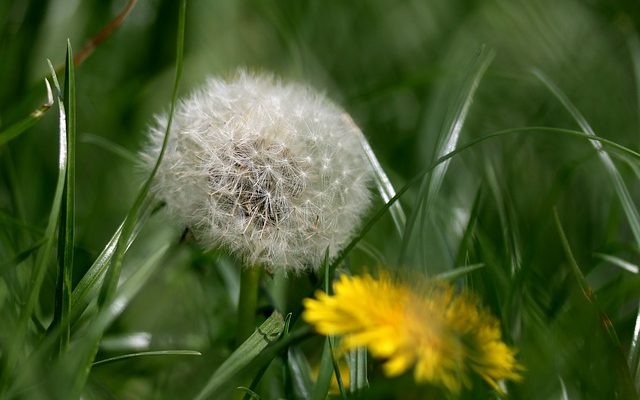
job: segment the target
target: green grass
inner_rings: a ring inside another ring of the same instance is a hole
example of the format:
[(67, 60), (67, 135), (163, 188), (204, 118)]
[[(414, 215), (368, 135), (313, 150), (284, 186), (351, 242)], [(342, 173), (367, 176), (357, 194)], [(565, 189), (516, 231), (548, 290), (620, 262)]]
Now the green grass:
[[(151, 2), (27, 0), (0, 3), (0, 399), (205, 399), (230, 398), (495, 399), (497, 395), (479, 380), (455, 398), (428, 384), (415, 384), (410, 373), (394, 378), (384, 377), (380, 362), (360, 350), (347, 355), (347, 369), (340, 368), (339, 339), (319, 337), (300, 317), (301, 301), (319, 289), (329, 290), (334, 274), (384, 270), (400, 276), (423, 275), (445, 279), (470, 290), (501, 321), (504, 339), (518, 350), (518, 359), (525, 368), (523, 382), (507, 384), (508, 399), (637, 399), (640, 392), (640, 215), (638, 211), (640, 168), (640, 8), (635, 1), (522, 0), (384, 1), (353, 2), (234, 0), (210, 2), (158, 0)], [(343, 106), (364, 133), (363, 142), (375, 174), (374, 203), (352, 241), (317, 273), (295, 276), (262, 274), (256, 316), (260, 329), (237, 347), (240, 264), (221, 249), (202, 249), (174, 225), (165, 208), (148, 194), (155, 172), (143, 172), (136, 161), (155, 113), (173, 114), (177, 102), (211, 75), (228, 76), (242, 66), (313, 85)], [(84, 44), (133, 4), (130, 14), (90, 53), (83, 52)], [(75, 66), (74, 51), (88, 57)]]

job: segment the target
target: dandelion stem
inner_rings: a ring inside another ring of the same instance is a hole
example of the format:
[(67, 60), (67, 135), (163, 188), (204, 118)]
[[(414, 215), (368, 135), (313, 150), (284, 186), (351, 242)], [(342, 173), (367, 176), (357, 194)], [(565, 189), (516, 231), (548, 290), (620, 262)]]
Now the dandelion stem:
[(243, 343), (245, 339), (251, 335), (255, 329), (256, 323), (256, 314), (258, 291), (261, 272), (261, 268), (242, 268), (241, 275), (240, 289), (237, 314), (238, 316), (238, 322), (236, 334), (236, 345), (238, 346)]

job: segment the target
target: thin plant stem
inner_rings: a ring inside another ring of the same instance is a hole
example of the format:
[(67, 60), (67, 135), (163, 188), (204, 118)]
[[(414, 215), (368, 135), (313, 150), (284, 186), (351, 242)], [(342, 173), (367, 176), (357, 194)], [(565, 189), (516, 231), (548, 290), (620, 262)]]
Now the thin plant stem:
[(241, 277), (239, 297), (237, 314), (238, 318), (238, 322), (236, 334), (236, 345), (238, 346), (254, 332), (256, 324), (256, 314), (258, 295), (259, 284), (261, 275), (261, 268), (251, 267), (249, 268), (243, 268), (241, 272)]

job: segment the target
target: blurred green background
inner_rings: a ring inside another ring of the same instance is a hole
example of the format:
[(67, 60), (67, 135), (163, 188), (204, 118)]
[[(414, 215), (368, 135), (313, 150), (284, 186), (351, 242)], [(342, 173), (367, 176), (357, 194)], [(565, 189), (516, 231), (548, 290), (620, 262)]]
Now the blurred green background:
[[(540, 70), (568, 97), (598, 135), (637, 151), (640, 144), (640, 40), (640, 3), (635, 0), (558, 0), (272, 1), (193, 0), (188, 2), (184, 69), (180, 92), (184, 96), (211, 75), (231, 76), (238, 67), (271, 72), (285, 79), (306, 82), (343, 106), (361, 128), (397, 189), (438, 158), (455, 111), (469, 92), (468, 80), (488, 53), (496, 54), (476, 91), (458, 140), (461, 144), (502, 129), (544, 126), (580, 130), (572, 115), (531, 71)], [(624, 210), (612, 176), (588, 141), (558, 133), (530, 132), (502, 136), (472, 147), (452, 159), (440, 188), (421, 198), (417, 184), (400, 200), (411, 220), (416, 214), (416, 228), (402, 241), (387, 216), (363, 240), (381, 253), (376, 258), (356, 249), (349, 262), (353, 269), (410, 267), (431, 275), (463, 265), (485, 264), (458, 282), (471, 288), (502, 321), (506, 340), (519, 349), (519, 359), (526, 369), (524, 382), (508, 387), (513, 399), (637, 399), (637, 359), (629, 365), (640, 291), (640, 239), (632, 232), (633, 216)], [(134, 161), (154, 114), (168, 110), (175, 60), (177, 2), (172, 0), (140, 0), (126, 20), (77, 70), (78, 138), (77, 182), (76, 281), (80, 278), (125, 216), (146, 173)], [(233, 337), (237, 271), (233, 259), (184, 243), (109, 331), (98, 358), (143, 348), (184, 348), (201, 350), (203, 357), (132, 360), (93, 369), (90, 398), (177, 398), (199, 386), (229, 353)], [(0, 0), (0, 130), (25, 116), (44, 101), (48, 57), (56, 66), (64, 64), (67, 37), (76, 51), (116, 15), (126, 2), (101, 0)], [(57, 112), (53, 108), (37, 126), (0, 148), (0, 212), (30, 226), (45, 227), (57, 175)], [(177, 242), (180, 236), (162, 212), (152, 218), (126, 259), (125, 275), (162, 242)], [(407, 390), (403, 378), (386, 380), (372, 362), (369, 389), (364, 398), (419, 398), (424, 386)], [(633, 201), (638, 199), (639, 162), (618, 152), (611, 155)], [(0, 264), (12, 259), (30, 243), (13, 238), (13, 226), (0, 220)], [(294, 311), (301, 297), (311, 295), (313, 277), (291, 277), (296, 284), (274, 305)], [(576, 262), (593, 292), (585, 296), (565, 250), (553, 216), (555, 207)], [(53, 268), (43, 288), (40, 314), (45, 322), (51, 310), (55, 278)], [(273, 370), (260, 394), (267, 399), (285, 396)], [(312, 365), (317, 353), (308, 353)]]

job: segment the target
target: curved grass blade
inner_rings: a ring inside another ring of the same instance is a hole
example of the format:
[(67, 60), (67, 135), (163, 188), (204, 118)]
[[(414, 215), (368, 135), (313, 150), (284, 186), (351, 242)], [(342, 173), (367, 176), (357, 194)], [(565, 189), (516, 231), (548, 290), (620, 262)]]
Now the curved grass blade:
[[(584, 297), (587, 302), (595, 306), (597, 306), (594, 293), (576, 261), (558, 215), (557, 210), (554, 209), (554, 218), (557, 230), (561, 240), (561, 243), (570, 266), (573, 273)], [(620, 341), (612, 325), (604, 325), (608, 333), (614, 344), (620, 347)], [(608, 320), (603, 318), (603, 321)]]
[(56, 327), (64, 318), (59, 345), (59, 352), (64, 351), (68, 346), (71, 333), (70, 332), (69, 318), (71, 304), (74, 241), (75, 221), (75, 165), (76, 131), (76, 101), (75, 74), (73, 62), (73, 53), (71, 45), (68, 40), (66, 58), (64, 92), (64, 106), (66, 114), (67, 154), (67, 165), (63, 196), (63, 202), (61, 206), (58, 236), (58, 275), (56, 287), (56, 298), (54, 310), (54, 315), (51, 327)]
[[(593, 140), (591, 142), (611, 179), (616, 193), (619, 198), (636, 242), (636, 247), (640, 250), (640, 215), (623, 179), (608, 153), (604, 149), (601, 142)], [(555, 96), (571, 115), (583, 131), (590, 136), (595, 137), (595, 133), (584, 117), (563, 92), (545, 75), (541, 71), (535, 70), (533, 73)], [(628, 359), (638, 361), (633, 365), (628, 365), (636, 382), (636, 387), (640, 388), (640, 348), (637, 346), (632, 346)], [(640, 337), (634, 336), (631, 343), (638, 343)], [(640, 318), (640, 306), (638, 312), (638, 318)], [(640, 333), (636, 331), (634, 335)]]
[(186, 15), (186, 0), (181, 0), (179, 4), (178, 27), (176, 49), (176, 69), (170, 109), (163, 144), (153, 169), (149, 176), (138, 193), (133, 205), (128, 214), (123, 224), (122, 232), (118, 240), (113, 258), (105, 276), (98, 299), (98, 305), (101, 306), (113, 298), (116, 290), (127, 243), (133, 231), (136, 222), (140, 215), (142, 206), (146, 200), (150, 190), (152, 182), (162, 161), (167, 145), (177, 101), (178, 90), (182, 71), (184, 52), (184, 39)]
[(21, 310), (16, 330), (12, 336), (14, 343), (9, 343), (0, 375), (0, 395), (6, 390), (11, 381), (18, 360), (18, 356), (22, 351), (29, 324), (35, 308), (46, 273), (47, 266), (49, 262), (56, 237), (56, 229), (58, 225), (66, 177), (67, 163), (67, 133), (66, 114), (62, 99), (58, 96), (59, 120), (59, 143), (58, 176), (51, 210), (49, 214), (48, 221), (44, 236), (44, 242), (37, 257), (26, 302)]
[[(637, 248), (640, 248), (640, 216), (637, 209), (620, 173), (616, 167), (608, 153), (604, 149), (600, 140), (590, 140), (612, 181), (615, 190), (621, 202), (624, 211), (626, 215), (635, 239)], [(585, 134), (595, 138), (595, 133), (584, 117), (563, 92), (544, 74), (536, 69), (533, 73), (554, 95), (567, 110), (578, 124)]]
[(333, 260), (329, 267), (333, 270), (343, 261), (350, 252), (364, 237), (369, 231), (398, 199), (415, 184), (421, 181), (425, 175), (430, 173), (440, 164), (469, 149), (489, 140), (513, 134), (540, 132), (541, 133), (553, 133), (569, 137), (583, 139), (591, 141), (597, 141), (604, 145), (610, 146), (636, 159), (640, 160), (640, 154), (628, 148), (610, 140), (596, 136), (589, 135), (583, 132), (568, 129), (545, 127), (524, 127), (522, 128), (515, 128), (497, 131), (473, 140), (460, 146), (439, 158), (428, 167), (415, 176), (406, 184), (384, 205), (378, 210), (360, 230), (356, 236), (343, 248)]
[[(455, 150), (463, 127), (469, 112), (472, 101), (482, 79), (494, 57), (494, 53), (482, 48), (476, 59), (472, 62), (467, 73), (461, 89), (451, 107), (448, 113), (448, 117), (444, 122), (445, 131), (439, 139), (435, 155), (439, 158)], [(433, 204), (433, 200), (439, 191), (448, 168), (449, 158), (441, 163), (429, 174), (424, 176), (418, 192), (416, 206), (404, 230), (399, 260), (399, 265), (403, 265), (406, 261), (409, 243), (416, 223), (420, 220), (422, 228), (427, 227), (427, 220)], [(424, 235), (424, 228), (419, 234)], [(424, 255), (421, 260), (425, 259)]]
[(199, 356), (203, 355), (198, 351), (190, 350), (160, 350), (156, 351), (149, 351), (126, 354), (113, 357), (97, 361), (92, 364), (92, 368), (93, 367), (99, 366), (111, 363), (125, 360), (133, 358), (156, 356)]
[(0, 146), (19, 136), (41, 119), (44, 115), (53, 105), (54, 101), (51, 87), (48, 80), (44, 78), (47, 95), (47, 101), (40, 106), (26, 117), (5, 129), (0, 132)]
[(247, 366), (253, 362), (260, 353), (273, 343), (276, 342), (284, 330), (285, 326), (285, 322), (281, 314), (275, 311), (249, 338), (236, 349), (223, 364), (219, 366), (195, 398), (197, 400), (220, 398), (213, 396), (219, 393), (224, 386), (233, 379)]
[[(347, 123), (352, 127), (352, 132), (357, 135), (369, 163), (374, 173), (377, 188), (382, 199), (386, 203), (396, 194), (395, 190), (389, 179), (364, 135), (352, 119), (348, 114), (344, 114), (343, 117)], [(402, 235), (406, 222), (406, 216), (399, 200), (390, 209), (390, 213), (399, 234)]]

